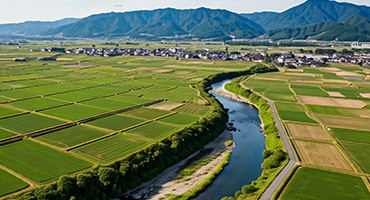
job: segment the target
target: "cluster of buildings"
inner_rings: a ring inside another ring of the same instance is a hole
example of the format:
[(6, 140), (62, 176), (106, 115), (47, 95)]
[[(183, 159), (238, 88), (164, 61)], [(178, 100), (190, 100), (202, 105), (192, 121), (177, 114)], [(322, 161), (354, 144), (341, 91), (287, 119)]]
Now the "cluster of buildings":
[[(213, 51), (206, 49), (199, 50), (192, 52), (180, 47), (176, 47), (172, 48), (158, 48), (153, 50), (149, 50), (144, 48), (116, 48), (112, 49), (102, 48), (98, 49), (94, 48), (76, 48), (67, 50), (64, 52), (71, 54), (86, 54), (92, 56), (102, 56), (106, 57), (117, 56), (141, 56), (164, 57), (174, 57), (180, 59), (192, 59), (215, 60), (232, 60), (243, 61), (264, 62), (266, 54), (262, 52), (260, 53), (245, 53), (235, 52), (229, 53), (222, 51)], [(279, 66), (298, 67), (306, 66), (315, 67), (319, 67), (324, 65), (327, 63), (350, 63), (362, 66), (370, 66), (370, 54), (350, 53), (336, 53), (328, 55), (320, 55), (308, 53), (302, 53), (298, 54), (280, 54), (277, 56), (271, 57), (269, 61), (274, 64)], [(65, 49), (55, 48), (49, 48), (42, 51), (55, 52), (59, 52)]]
[(259, 54), (255, 54), (243, 53), (236, 52), (231, 54), (224, 52), (215, 52), (208, 49), (204, 49), (200, 51), (190, 52), (185, 49), (180, 47), (171, 48), (170, 49), (164, 48), (158, 48), (153, 50), (149, 50), (144, 48), (136, 48), (138, 49), (130, 48), (99, 49), (91, 48), (82, 48), (70, 49), (65, 52), (67, 53), (82, 54), (86, 54), (92, 56), (103, 56), (107, 57), (114, 56), (141, 56), (164, 57), (175, 57), (179, 59), (193, 59), (216, 60), (233, 60), (246, 61), (263, 62), (264, 56)]
[(327, 63), (349, 63), (361, 66), (370, 66), (370, 54), (366, 54), (356, 53), (352, 54), (334, 53), (336, 54), (328, 55), (303, 54), (295, 54), (293, 57), (292, 54), (283, 54), (277, 58), (271, 61), (275, 64), (282, 66), (287, 66), (302, 67), (302, 66), (319, 67), (324, 65)]

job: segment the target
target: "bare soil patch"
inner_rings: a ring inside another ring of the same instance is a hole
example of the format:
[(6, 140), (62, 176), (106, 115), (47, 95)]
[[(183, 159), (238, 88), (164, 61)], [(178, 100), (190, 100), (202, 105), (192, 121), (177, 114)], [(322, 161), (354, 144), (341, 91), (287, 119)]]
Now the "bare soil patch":
[(364, 98), (370, 98), (370, 93), (360, 93), (360, 95)]
[(72, 58), (57, 58), (57, 61), (71, 61), (75, 59)]
[(303, 74), (304, 70), (305, 69), (286, 69), (286, 71), (297, 72), (302, 72)]
[(167, 102), (163, 104), (156, 104), (148, 107), (151, 108), (163, 110), (165, 110), (169, 111), (174, 109), (184, 104), (181, 103), (171, 102)]
[(370, 123), (368, 118), (362, 118), (350, 117), (333, 115), (317, 114), (312, 114), (313, 116), (329, 127), (334, 127), (348, 129), (353, 129), (358, 130), (369, 131), (370, 129)]
[(350, 165), (345, 158), (337, 148), (333, 144), (329, 144), (313, 142), (297, 140), (294, 140), (293, 142), (303, 162), (312, 164), (324, 167), (347, 170), (349, 171), (353, 171)]
[(317, 105), (328, 106), (340, 107), (351, 108), (362, 108), (368, 105), (364, 102), (359, 100), (347, 99), (328, 98), (324, 97), (304, 96), (299, 96), (300, 100), (305, 104)]
[(343, 95), (339, 92), (327, 92), (330, 96), (335, 97), (346, 97)]
[(341, 72), (336, 72), (335, 71), (336, 75), (341, 76), (350, 76), (361, 77), (363, 76), (357, 73), (344, 71), (339, 71)]
[(296, 138), (309, 139), (314, 140), (331, 142), (332, 141), (328, 134), (327, 133), (323, 128), (324, 127), (313, 125), (297, 124), (293, 123), (285, 123), (286, 126), (291, 137)]

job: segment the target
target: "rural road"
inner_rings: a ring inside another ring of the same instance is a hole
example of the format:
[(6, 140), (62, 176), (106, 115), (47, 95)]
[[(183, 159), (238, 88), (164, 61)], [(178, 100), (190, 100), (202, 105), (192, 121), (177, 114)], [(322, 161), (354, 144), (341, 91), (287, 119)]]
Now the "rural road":
[[(262, 96), (257, 93), (254, 94), (256, 94), (268, 102), (272, 110), (275, 121), (281, 137), (285, 146), (290, 159), (288, 163), (284, 168), (265, 191), (260, 198), (262, 200), (270, 200), (279, 187), (293, 168), (297, 162), (297, 158), (295, 154), (292, 146), (290, 142), (289, 141), (288, 137), (278, 116), (274, 105), (270, 100)], [(246, 87), (245, 87), (241, 82), (239, 85), (245, 89), (250, 89)]]

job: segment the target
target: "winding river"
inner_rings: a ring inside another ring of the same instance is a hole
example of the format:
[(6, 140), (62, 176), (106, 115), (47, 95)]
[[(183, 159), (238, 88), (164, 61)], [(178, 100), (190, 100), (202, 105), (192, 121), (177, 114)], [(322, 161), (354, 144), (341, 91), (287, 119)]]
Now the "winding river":
[(233, 123), (233, 125), (237, 130), (232, 132), (234, 141), (236, 146), (234, 148), (229, 160), (229, 164), (225, 167), (223, 171), (206, 190), (199, 195), (195, 200), (211, 200), (220, 199), (226, 196), (234, 196), (235, 192), (242, 189), (241, 188), (245, 185), (249, 184), (260, 176), (262, 172), (261, 165), (263, 161), (262, 153), (265, 149), (265, 136), (260, 132), (261, 128), (260, 126), (261, 122), (258, 111), (253, 106), (225, 98), (215, 93), (218, 90), (224, 90), (224, 85), (232, 80), (226, 80), (212, 85), (213, 90), (211, 92), (224, 106), (225, 108), (229, 109), (229, 123)]

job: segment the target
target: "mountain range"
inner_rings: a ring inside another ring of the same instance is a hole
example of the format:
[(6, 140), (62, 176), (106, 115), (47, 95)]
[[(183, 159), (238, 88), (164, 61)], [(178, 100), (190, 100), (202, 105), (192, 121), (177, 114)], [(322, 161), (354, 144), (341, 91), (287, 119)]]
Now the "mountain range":
[(147, 11), (137, 11), (118, 13), (107, 13), (92, 15), (83, 19), (68, 18), (53, 22), (27, 22), (16, 24), (6, 24), (0, 25), (0, 35), (13, 35), (74, 38), (100, 38), (107, 39), (124, 37), (150, 40), (171, 39), (184, 39), (217, 40), (221, 41), (233, 39), (249, 39), (257, 37), (276, 40), (285, 39), (303, 39), (354, 41), (370, 41), (370, 7), (338, 2), (330, 0), (307, 0), (306, 2), (280, 13), (276, 12), (260, 12), (248, 14), (238, 14), (225, 10), (204, 8), (181, 10), (170, 8)]

